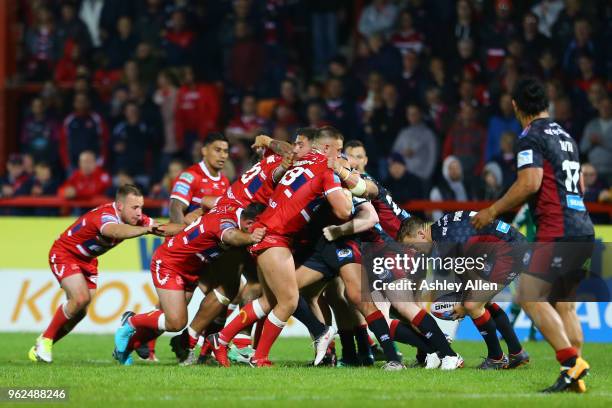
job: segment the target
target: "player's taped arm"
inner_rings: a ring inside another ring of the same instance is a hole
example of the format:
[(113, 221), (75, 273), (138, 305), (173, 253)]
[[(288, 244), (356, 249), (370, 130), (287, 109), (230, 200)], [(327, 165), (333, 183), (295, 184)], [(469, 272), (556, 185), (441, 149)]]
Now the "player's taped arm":
[(364, 232), (372, 228), (379, 222), (379, 218), (372, 204), (368, 202), (365, 202), (357, 207), (358, 211), (354, 217), (354, 218), (345, 223), (338, 226), (330, 226), (323, 228), (324, 235), (329, 241), (333, 241), (339, 238)]
[(224, 230), (221, 236), (221, 241), (231, 246), (235, 246), (237, 247), (250, 245), (259, 242), (263, 237), (265, 233), (265, 229), (261, 228), (256, 229), (251, 233), (246, 233), (237, 228), (230, 228), (225, 230)]
[(127, 224), (112, 223), (108, 223), (103, 225), (100, 232), (103, 236), (113, 239), (126, 239), (138, 237), (149, 233), (153, 233), (155, 226), (135, 226)]
[(362, 178), (359, 173), (353, 172), (343, 167), (334, 169), (336, 173), (341, 179), (343, 183), (351, 192), (354, 196), (368, 199), (375, 198), (378, 194), (378, 186), (370, 180)]
[(171, 197), (169, 209), (169, 214), (170, 222), (178, 224), (184, 224), (185, 211), (188, 207), (186, 204), (179, 200)]

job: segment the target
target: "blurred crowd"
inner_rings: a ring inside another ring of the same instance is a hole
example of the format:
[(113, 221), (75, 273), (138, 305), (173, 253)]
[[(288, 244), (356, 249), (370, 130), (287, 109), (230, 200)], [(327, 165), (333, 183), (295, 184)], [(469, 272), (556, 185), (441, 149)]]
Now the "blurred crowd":
[(22, 31), (18, 54), (20, 81), (40, 84), (40, 92), (25, 100), (20, 115), (19, 151), (11, 155), (2, 182), (2, 197), (58, 194), (69, 199), (110, 193), (122, 183), (135, 181), (150, 197), (166, 198), (173, 178), (184, 167), (200, 160), (200, 145), (210, 131), (224, 131), (232, 145), (227, 172), (233, 178), (252, 163), (251, 141), (259, 132), (290, 141), (297, 127), (332, 125), (343, 131), (346, 140), (360, 139), (368, 150), (368, 172), (385, 182), (400, 203), (415, 199), (450, 200), (486, 200), (499, 198), (515, 179), (514, 144), (522, 129), (514, 117), (510, 93), (520, 75), (534, 75), (546, 82), (552, 117), (578, 141), (583, 157), (587, 201), (609, 201), (612, 174), (612, 2), (603, 0), (383, 0), (361, 1), (334, 0), (20, 0), (19, 13)]

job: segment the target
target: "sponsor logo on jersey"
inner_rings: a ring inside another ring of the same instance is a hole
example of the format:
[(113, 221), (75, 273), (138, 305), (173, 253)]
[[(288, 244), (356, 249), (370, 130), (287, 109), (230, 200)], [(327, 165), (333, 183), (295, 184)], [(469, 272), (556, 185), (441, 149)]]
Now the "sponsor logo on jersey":
[(106, 214), (107, 215), (102, 215), (101, 220), (103, 225), (104, 224), (110, 222), (114, 223), (118, 223), (118, 221), (116, 217), (115, 216)]
[(510, 228), (510, 224), (500, 221), (497, 225), (496, 230), (502, 233), (506, 234), (509, 232)]
[(194, 176), (190, 173), (188, 172), (184, 172), (180, 174), (179, 179), (182, 180), (183, 180), (190, 184), (194, 180)]
[(177, 182), (174, 187), (173, 189), (173, 193), (178, 193), (183, 195), (187, 195), (189, 194), (190, 186), (182, 182)]
[(520, 151), (517, 156), (517, 165), (519, 168), (524, 166), (526, 165), (533, 164), (533, 150), (529, 149), (529, 150)]
[(336, 250), (337, 256), (339, 260), (344, 260), (342, 259), (348, 258), (353, 256), (353, 253), (351, 249), (347, 248), (342, 248), (344, 249), (338, 249)]
[(567, 207), (574, 210), (579, 211), (586, 211), (586, 208), (583, 201), (583, 198), (577, 195), (567, 195), (566, 197)]

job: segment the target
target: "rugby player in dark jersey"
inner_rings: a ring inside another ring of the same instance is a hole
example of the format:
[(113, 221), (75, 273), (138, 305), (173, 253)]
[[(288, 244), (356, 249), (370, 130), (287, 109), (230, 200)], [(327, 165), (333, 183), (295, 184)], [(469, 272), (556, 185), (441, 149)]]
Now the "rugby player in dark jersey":
[(556, 357), (561, 365), (561, 373), (556, 383), (542, 391), (553, 392), (568, 390), (583, 392), (587, 389), (582, 378), (588, 373), (589, 365), (580, 355), (582, 333), (572, 297), (584, 275), (593, 248), (594, 230), (583, 200), (578, 146), (572, 137), (558, 124), (551, 119), (547, 111), (548, 99), (543, 85), (537, 79), (527, 78), (519, 81), (513, 93), (513, 106), (517, 117), (524, 129), (518, 140), (517, 169), (517, 179), (505, 195), (489, 207), (481, 211), (471, 220), (476, 228), (484, 228), (498, 216), (528, 202), (537, 227), (536, 246), (529, 269), (521, 278), (519, 288), (522, 306), (556, 352)]
[[(488, 354), (478, 369), (497, 369), (514, 368), (529, 362), (529, 356), (524, 350), (513, 329), (505, 312), (495, 303), (490, 303), (491, 299), (527, 268), (530, 257), (526, 239), (518, 230), (503, 221), (497, 220), (481, 230), (475, 230), (470, 223), (470, 216), (477, 212), (458, 211), (453, 213), (446, 214), (433, 224), (413, 217), (403, 222), (398, 237), (399, 242), (413, 245), (431, 258), (437, 258), (446, 262), (450, 258), (471, 259), (475, 264), (470, 270), (456, 269), (453, 278), (462, 283), (462, 290), (451, 293), (459, 299), (452, 318), (456, 320), (468, 314), (487, 345)], [(508, 347), (508, 356), (504, 355), (496, 331), (502, 335)], [(478, 281), (488, 283), (480, 289), (468, 288), (469, 281), (474, 286)], [(476, 264), (480, 259), (481, 265)]]

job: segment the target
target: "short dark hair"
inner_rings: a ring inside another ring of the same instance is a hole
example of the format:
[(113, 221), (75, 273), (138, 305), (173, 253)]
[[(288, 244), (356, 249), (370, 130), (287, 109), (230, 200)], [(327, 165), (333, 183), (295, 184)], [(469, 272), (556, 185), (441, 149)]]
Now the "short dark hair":
[(320, 140), (320, 139), (328, 137), (337, 140), (344, 140), (344, 138), (342, 134), (339, 130), (332, 126), (323, 126), (317, 130), (314, 140)]
[(349, 148), (356, 148), (360, 147), (365, 149), (365, 148), (364, 144), (361, 141), (354, 139), (345, 143), (344, 146), (343, 150), (345, 151)]
[(544, 86), (541, 81), (533, 77), (527, 77), (519, 80), (512, 93), (512, 98), (520, 112), (528, 116), (534, 116), (544, 111), (548, 108), (549, 103), (545, 87)]
[(132, 184), (126, 184), (121, 186), (117, 189), (116, 196), (116, 200), (119, 201), (124, 199), (130, 194), (138, 197), (142, 197), (143, 195), (142, 191), (136, 185)]
[(426, 221), (416, 216), (412, 216), (402, 221), (402, 222), (396, 238), (400, 242), (406, 237), (415, 237), (417, 230), (422, 228), (426, 225)]
[(265, 205), (261, 203), (250, 203), (244, 210), (242, 214), (247, 220), (253, 220), (266, 209)]
[(217, 132), (210, 132), (207, 136), (203, 142), (203, 146), (205, 147), (217, 141), (221, 141), (226, 142), (229, 144), (229, 142), (227, 138), (223, 133)]
[(311, 141), (314, 140), (317, 133), (317, 129), (310, 127), (305, 127), (303, 128), (298, 128), (295, 132), (295, 137), (299, 136), (300, 135)]

